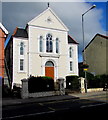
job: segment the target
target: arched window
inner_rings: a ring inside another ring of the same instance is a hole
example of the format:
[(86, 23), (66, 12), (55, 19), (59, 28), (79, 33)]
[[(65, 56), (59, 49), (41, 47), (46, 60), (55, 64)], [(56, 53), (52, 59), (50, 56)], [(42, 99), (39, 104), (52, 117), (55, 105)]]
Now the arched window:
[(53, 52), (53, 48), (52, 35), (51, 34), (47, 34), (46, 37), (46, 52)]
[(48, 67), (53, 67), (54, 65), (55, 64), (51, 61), (47, 61), (49, 62), (46, 62), (45, 66)]
[(40, 52), (43, 52), (43, 37), (41, 35), (39, 39), (40, 41), (39, 40), (40, 47)]
[(22, 41), (20, 44), (20, 55), (24, 55), (24, 43)]
[(56, 38), (56, 53), (59, 53), (59, 40), (60, 39)]
[(73, 50), (71, 46), (69, 49), (69, 57), (72, 58)]

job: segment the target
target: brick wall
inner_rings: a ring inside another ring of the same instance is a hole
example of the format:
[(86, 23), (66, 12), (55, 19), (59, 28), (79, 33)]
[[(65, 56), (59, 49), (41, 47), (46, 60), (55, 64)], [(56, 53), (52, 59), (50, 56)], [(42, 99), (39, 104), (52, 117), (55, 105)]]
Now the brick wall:
[(0, 77), (1, 75), (4, 79), (4, 47), (5, 37), (4, 39), (5, 34), (0, 28)]

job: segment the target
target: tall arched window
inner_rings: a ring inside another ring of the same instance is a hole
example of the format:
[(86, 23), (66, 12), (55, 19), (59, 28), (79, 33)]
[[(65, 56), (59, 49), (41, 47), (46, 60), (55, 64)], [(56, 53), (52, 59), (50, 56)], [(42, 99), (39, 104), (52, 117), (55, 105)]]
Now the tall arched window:
[(60, 39), (56, 38), (56, 53), (59, 53), (59, 40)]
[(73, 50), (71, 46), (69, 49), (69, 57), (72, 58)]
[(20, 44), (20, 55), (24, 55), (24, 43), (22, 41)]
[(46, 37), (46, 52), (53, 52), (53, 48), (52, 35), (51, 34), (47, 34)]
[(40, 47), (40, 52), (43, 52), (43, 37), (41, 35), (39, 39), (40, 41), (39, 40)]

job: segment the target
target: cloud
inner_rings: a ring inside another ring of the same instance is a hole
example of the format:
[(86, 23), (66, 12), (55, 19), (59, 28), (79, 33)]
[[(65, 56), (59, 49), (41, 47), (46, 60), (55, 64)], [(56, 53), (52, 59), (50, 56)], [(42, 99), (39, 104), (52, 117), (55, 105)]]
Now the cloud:
[[(79, 53), (80, 55), (83, 48), (82, 47), (82, 28), (81, 23), (82, 25), (81, 18), (82, 14), (86, 11), (91, 7), (91, 5), (90, 3), (80, 2), (52, 2), (51, 1), (50, 6), (57, 15), (64, 23), (69, 29), (70, 30), (69, 33), (73, 38), (79, 42)], [(12, 33), (16, 26), (21, 27), (25, 27), (27, 23), (28, 22), (35, 17), (45, 10), (47, 7), (47, 3), (33, 2), (35, 3), (29, 2), (30, 3), (19, 2), (13, 3), (9, 2), (11, 3), (3, 3), (2, 10), (3, 15), (2, 13), (3, 22), (6, 28)], [(86, 46), (94, 36), (94, 35), (98, 33), (105, 34), (105, 32), (102, 27), (100, 23), (100, 21), (102, 18), (102, 9), (99, 9), (95, 8), (87, 13), (84, 17), (85, 38), (85, 40)]]
[[(57, 14), (67, 26), (69, 28), (70, 32), (69, 32), (72, 37), (74, 38), (80, 43), (79, 47), (80, 55), (83, 48), (81, 47), (83, 46), (82, 43), (83, 39), (82, 41), (82, 14), (86, 11), (91, 7), (91, 4), (85, 3), (78, 3), (74, 2), (76, 3), (66, 3), (62, 4), (60, 3), (58, 4), (54, 3), (50, 5), (52, 5), (54, 10)], [(94, 9), (90, 11), (86, 14), (84, 16), (84, 24), (85, 42), (85, 46), (87, 45), (94, 36), (95, 34), (99, 33), (104, 34), (106, 33), (103, 29), (100, 23), (100, 21), (102, 18), (102, 12), (104, 12), (100, 9), (94, 8), (96, 9)]]

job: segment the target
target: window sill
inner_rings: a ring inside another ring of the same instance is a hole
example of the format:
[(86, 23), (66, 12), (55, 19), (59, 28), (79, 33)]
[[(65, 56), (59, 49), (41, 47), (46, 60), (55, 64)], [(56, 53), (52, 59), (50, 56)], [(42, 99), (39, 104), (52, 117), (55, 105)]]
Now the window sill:
[(39, 56), (42, 57), (48, 57), (59, 58), (61, 56), (59, 54), (49, 53), (40, 53)]
[(18, 73), (27, 73), (24, 71), (18, 71)]

